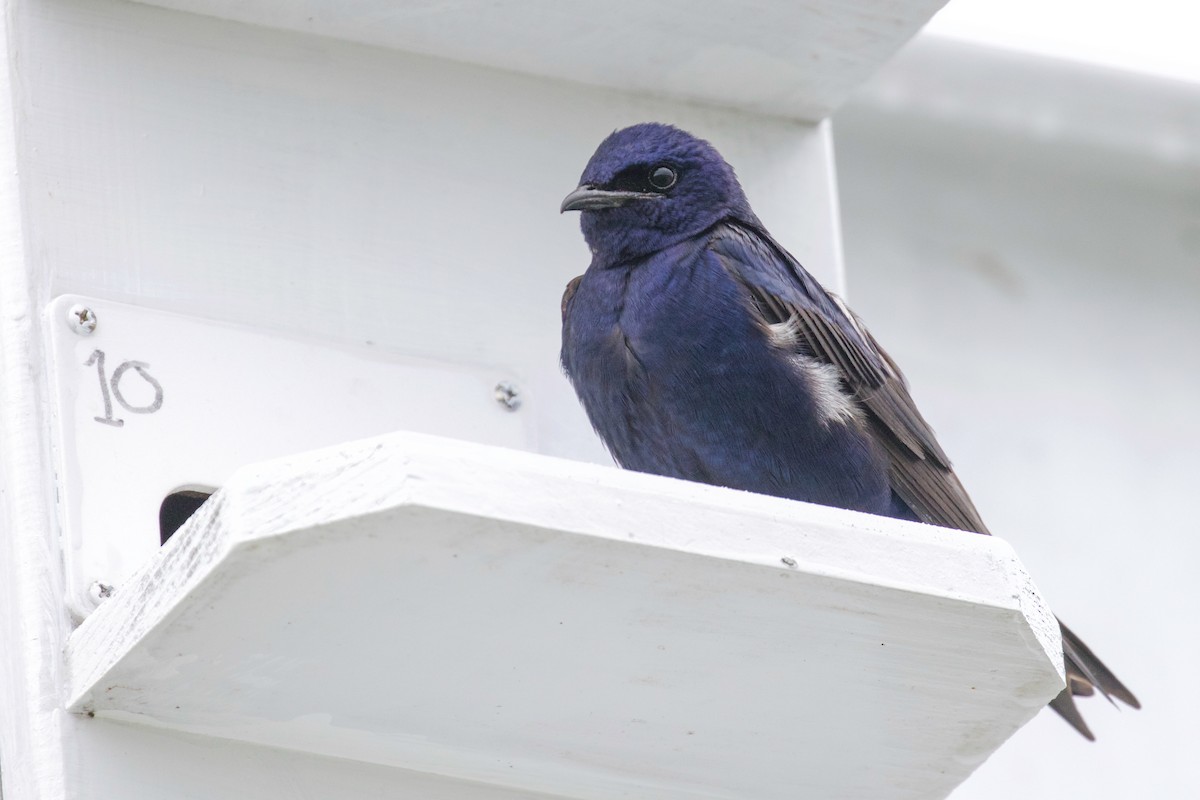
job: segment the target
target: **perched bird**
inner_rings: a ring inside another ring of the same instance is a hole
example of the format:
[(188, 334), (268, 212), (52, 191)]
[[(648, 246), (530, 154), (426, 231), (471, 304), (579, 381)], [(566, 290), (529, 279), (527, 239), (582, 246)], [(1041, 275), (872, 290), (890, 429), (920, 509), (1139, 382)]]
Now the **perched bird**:
[[(851, 311), (823, 287), (771, 237), (752, 210), (732, 168), (710, 144), (670, 125), (647, 123), (616, 131), (601, 143), (584, 170), (579, 186), (562, 201), (561, 211), (580, 210), (582, 230), (593, 257), (586, 272), (569, 283), (563, 298), (562, 364), (592, 424), (617, 462), (624, 468), (986, 534), (985, 525), (911, 397), (900, 370)], [(1085, 737), (1094, 738), (1075, 706), (1073, 695), (1103, 694), (1139, 708), (1138, 700), (1067, 626), (1061, 626), (1068, 686), (1050, 705)]]

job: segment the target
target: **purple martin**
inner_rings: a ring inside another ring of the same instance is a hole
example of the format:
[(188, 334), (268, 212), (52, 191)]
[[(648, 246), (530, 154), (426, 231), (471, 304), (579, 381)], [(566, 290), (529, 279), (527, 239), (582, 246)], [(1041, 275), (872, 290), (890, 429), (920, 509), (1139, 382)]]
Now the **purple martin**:
[[(899, 368), (840, 299), (823, 288), (763, 227), (750, 205), (732, 169), (711, 144), (670, 125), (646, 123), (615, 131), (599, 145), (583, 172), (579, 186), (562, 200), (561, 211), (581, 211), (581, 229), (593, 256), (587, 271), (569, 283), (562, 301), (562, 364), (593, 426), (618, 464), (624, 468), (985, 534), (988, 530), (910, 394)], [(1072, 698), (1099, 693), (1138, 708), (1138, 700), (1076, 635), (1060, 622), (1068, 686), (1049, 705), (1085, 737), (1094, 739)]]

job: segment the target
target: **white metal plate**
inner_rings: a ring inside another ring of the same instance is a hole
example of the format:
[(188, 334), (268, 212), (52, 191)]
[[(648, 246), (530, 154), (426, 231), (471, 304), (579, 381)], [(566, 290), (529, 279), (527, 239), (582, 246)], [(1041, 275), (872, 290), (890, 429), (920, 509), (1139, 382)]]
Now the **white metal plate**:
[[(95, 608), (99, 585), (116, 586), (159, 548), (158, 511), (167, 494), (183, 488), (215, 489), (242, 464), (399, 429), (430, 433), (517, 448), (532, 448), (528, 397), (516, 413), (495, 400), (496, 383), (517, 377), (504, 370), (403, 357), (370, 348), (346, 348), (279, 336), (252, 329), (90, 298), (61, 296), (46, 311), (57, 434), (57, 489), (67, 574), (68, 604), (81, 617)], [(78, 333), (68, 316), (76, 305), (91, 308), (99, 322), (91, 334)]]

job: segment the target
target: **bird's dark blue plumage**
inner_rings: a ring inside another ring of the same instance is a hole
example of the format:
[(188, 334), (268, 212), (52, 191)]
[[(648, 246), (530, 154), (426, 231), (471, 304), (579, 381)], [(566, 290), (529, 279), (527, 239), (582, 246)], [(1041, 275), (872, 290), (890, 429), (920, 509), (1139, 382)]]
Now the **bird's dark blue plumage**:
[[(569, 284), (563, 300), (562, 363), (595, 429), (620, 465), (630, 469), (983, 533), (988, 532), (931, 431), (917, 410), (898, 369), (853, 314), (771, 238), (753, 212), (731, 168), (710, 144), (674, 127), (651, 123), (618, 130), (601, 143), (561, 209), (581, 211), (581, 226), (593, 257), (587, 272)], [(1064, 651), (1072, 685), (1051, 705), (1090, 738), (1071, 696), (1096, 689), (1137, 707), (1137, 700), (1065, 626)]]

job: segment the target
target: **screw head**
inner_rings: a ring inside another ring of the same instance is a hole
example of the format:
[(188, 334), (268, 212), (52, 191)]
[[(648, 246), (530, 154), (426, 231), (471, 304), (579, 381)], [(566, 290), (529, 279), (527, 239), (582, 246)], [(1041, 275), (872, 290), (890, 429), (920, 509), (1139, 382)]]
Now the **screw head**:
[(115, 591), (115, 587), (100, 581), (94, 581), (89, 588), (89, 597), (94, 604), (98, 605), (113, 595)]
[(96, 314), (93, 310), (81, 304), (76, 304), (71, 307), (67, 314), (67, 320), (73, 331), (80, 335), (89, 335), (96, 329), (98, 321)]
[(509, 411), (515, 411), (521, 406), (522, 402), (519, 388), (515, 384), (506, 380), (498, 382), (494, 390), (494, 399)]

